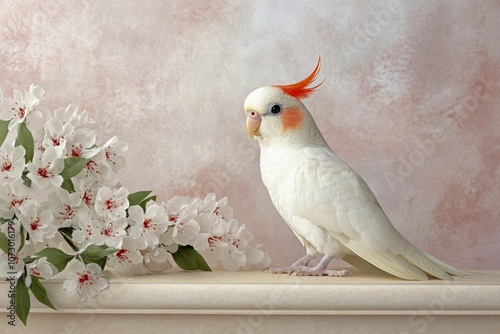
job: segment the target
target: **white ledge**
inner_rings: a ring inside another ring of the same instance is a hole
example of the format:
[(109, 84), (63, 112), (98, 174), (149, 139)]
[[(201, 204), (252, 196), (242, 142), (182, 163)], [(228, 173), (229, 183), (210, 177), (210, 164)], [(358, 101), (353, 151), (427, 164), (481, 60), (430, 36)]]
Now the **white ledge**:
[(155, 332), (161, 328), (161, 332), (192, 332), (197, 330), (201, 333), (257, 333), (283, 331), (319, 332), (333, 327), (337, 333), (352, 332), (416, 333), (431, 329), (443, 333), (455, 331), (463, 332), (467, 329), (483, 333), (497, 333), (500, 326), (500, 271), (477, 271), (477, 276), (458, 278), (453, 281), (432, 280), (423, 282), (404, 281), (391, 277), (373, 276), (353, 271), (354, 277), (302, 277), (255, 272), (193, 272), (171, 271), (163, 274), (130, 277), (116, 276), (109, 277), (109, 288), (88, 302), (82, 303), (77, 296), (68, 296), (62, 290), (62, 280), (53, 280), (45, 283), (49, 296), (59, 311), (54, 311), (42, 305), (32, 298), (32, 306), (27, 329), (17, 319), (15, 331), (8, 325), (6, 316), (8, 282), (0, 282), (1, 333), (95, 333), (104, 332), (113, 333), (119, 329), (120, 333)]

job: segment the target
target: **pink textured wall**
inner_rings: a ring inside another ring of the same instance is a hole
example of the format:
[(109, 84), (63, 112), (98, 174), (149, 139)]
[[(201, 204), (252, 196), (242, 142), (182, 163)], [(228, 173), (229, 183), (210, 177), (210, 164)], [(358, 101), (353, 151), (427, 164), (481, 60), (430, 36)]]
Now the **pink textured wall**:
[(498, 41), (500, 4), (492, 1), (430, 1), (409, 2), (373, 0), (369, 1), (184, 1), (55, 1), (11, 0), (2, 2), (0, 9), (0, 83), (5, 95), (11, 95), (13, 88), (26, 89), (31, 82), (41, 84), (46, 90), (46, 106), (57, 107), (73, 102), (90, 111), (103, 140), (114, 134), (129, 144), (128, 165), (121, 175), (124, 183), (130, 190), (153, 189), (163, 201), (175, 195), (203, 195), (212, 191), (221, 196), (227, 195), (239, 221), (247, 224), (274, 259), (274, 265), (286, 264), (305, 252), (275, 211), (260, 178), (258, 163), (258, 145), (247, 136), (242, 105), (247, 93), (260, 86), (275, 83), (288, 83), (301, 79), (311, 71), (319, 53), (323, 60), (322, 76), (328, 78), (316, 95), (306, 102), (332, 147), (366, 179), (397, 228), (418, 246), (454, 265), (465, 268), (500, 269), (500, 233), (499, 214), (500, 182), (500, 84), (500, 45)]

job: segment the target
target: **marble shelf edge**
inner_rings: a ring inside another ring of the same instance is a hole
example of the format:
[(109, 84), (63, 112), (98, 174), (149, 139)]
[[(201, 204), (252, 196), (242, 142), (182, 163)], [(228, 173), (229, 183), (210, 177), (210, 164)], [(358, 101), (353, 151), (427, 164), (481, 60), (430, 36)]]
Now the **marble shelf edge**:
[[(78, 297), (67, 295), (62, 289), (62, 279), (48, 281), (45, 285), (54, 305), (58, 308), (57, 312), (42, 305), (32, 298), (31, 313), (53, 314), (57, 313), (98, 314), (138, 314), (227, 315), (250, 314), (285, 315), (434, 315), (500, 315), (500, 271), (477, 271), (477, 276), (461, 278), (447, 282), (432, 280), (424, 282), (410, 282), (388, 277), (376, 277), (354, 271), (354, 277), (337, 278), (327, 277), (301, 277), (253, 272), (185, 272), (176, 270), (160, 274), (129, 277), (109, 275), (109, 287), (95, 298), (82, 303)], [(0, 314), (5, 313), (8, 302), (8, 282), (0, 282)]]

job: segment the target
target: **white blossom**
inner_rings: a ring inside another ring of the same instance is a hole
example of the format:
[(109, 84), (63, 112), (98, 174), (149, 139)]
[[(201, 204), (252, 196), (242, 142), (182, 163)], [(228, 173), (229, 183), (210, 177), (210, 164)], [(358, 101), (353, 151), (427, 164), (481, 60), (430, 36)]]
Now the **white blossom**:
[(200, 225), (196, 220), (198, 217), (198, 210), (192, 205), (192, 200), (185, 197), (176, 197), (162, 205), (166, 208), (170, 223), (174, 223), (172, 237), (175, 242), (181, 245), (185, 245), (192, 244), (200, 230)]
[(130, 231), (130, 236), (135, 239), (139, 249), (144, 249), (147, 247), (153, 248), (159, 244), (159, 235), (163, 233), (167, 230), (168, 226), (172, 224), (168, 219), (168, 215), (163, 207), (151, 201), (147, 203), (145, 213), (140, 206), (132, 206), (128, 208), (129, 216), (129, 221), (131, 226)]
[(179, 248), (179, 244), (176, 243), (173, 238), (174, 229), (173, 228), (169, 228), (166, 232), (160, 235), (160, 242), (161, 246), (165, 248), (168, 252), (173, 253), (177, 252), (178, 248)]
[[(72, 240), (76, 243), (81, 246), (85, 246), (91, 243), (96, 243), (94, 239), (100, 235), (101, 225), (97, 219), (93, 219), (88, 213), (82, 213), (78, 215), (76, 221), (77, 223), (73, 225), (75, 229), (72, 234)], [(101, 239), (102, 243), (104, 241)]]
[(223, 254), (223, 264), (225, 269), (229, 271), (236, 271), (243, 267), (247, 264), (247, 260), (246, 256), (243, 252), (238, 249), (234, 247), (223, 248), (224, 253)]
[[(176, 196), (168, 201), (168, 202), (162, 204), (166, 211), (169, 216), (169, 220), (170, 222), (174, 222), (178, 219), (181, 208), (188, 206), (190, 206), (193, 201), (190, 197), (186, 197)], [(196, 217), (198, 214), (197, 209), (195, 208), (196, 210), (192, 211), (192, 218)]]
[(98, 215), (102, 216), (106, 216), (112, 218), (125, 217), (125, 211), (128, 207), (129, 204), (128, 199), (128, 190), (122, 187), (116, 190), (113, 190), (106, 186), (100, 188), (97, 193), (96, 197), (95, 206), (95, 210)]
[(105, 161), (114, 172), (117, 172), (125, 166), (125, 160), (122, 154), (128, 149), (128, 145), (122, 141), (118, 141), (118, 137), (114, 136), (105, 143), (102, 148), (104, 152)]
[[(209, 249), (211, 253), (215, 253), (214, 248), (219, 247), (223, 247), (227, 244), (223, 240), (224, 236), (228, 233), (229, 229), (229, 225), (223, 220), (218, 216), (214, 214), (207, 214), (200, 217), (198, 221), (200, 225), (200, 232), (195, 238), (193, 245), (196, 251), (203, 251)], [(215, 258), (217, 256), (214, 254)]]
[(70, 104), (65, 108), (61, 108), (63, 107), (57, 108), (54, 112), (54, 116), (62, 122), (71, 124), (75, 129), (80, 129), (85, 127), (92, 123), (88, 116), (88, 114), (86, 111), (78, 112), (79, 107), (75, 104)]
[(47, 189), (50, 187), (60, 187), (63, 181), (63, 177), (58, 174), (62, 172), (64, 166), (64, 162), (62, 156), (62, 148), (50, 146), (42, 152), (40, 151), (35, 151), (35, 156), (32, 162), (27, 165), (29, 172), (27, 175), (39, 189)]
[(69, 134), (73, 133), (74, 129), (72, 125), (68, 123), (63, 124), (60, 120), (52, 116), (43, 126), (44, 132), (44, 138), (41, 145), (45, 148), (53, 146), (58, 147), (64, 148), (66, 145), (66, 138)]
[(127, 236), (123, 238), (123, 243), (119, 250), (108, 257), (107, 265), (112, 268), (118, 271), (129, 275), (142, 274), (146, 274), (146, 269), (143, 264), (143, 256), (141, 252), (135, 247), (135, 243), (131, 237)]
[(168, 260), (168, 253), (166, 249), (162, 248), (156, 248), (152, 249), (148, 247), (147, 249), (140, 251), (143, 256), (143, 264), (149, 272), (162, 272), (167, 270), (171, 268), (172, 266)]
[(3, 184), (2, 179), (8, 182), (17, 179), (21, 178), (25, 165), (25, 158), (24, 160), (25, 151), (24, 147), (20, 146), (14, 147), (8, 144), (4, 144), (1, 148), (0, 153), (0, 184)]
[(93, 237), (93, 242), (98, 245), (104, 244), (109, 247), (114, 248), (120, 248), (122, 244), (122, 240), (127, 234), (125, 230), (127, 226), (127, 222), (125, 217), (120, 217), (115, 219), (111, 219), (103, 216), (100, 220), (99, 233)]
[(244, 251), (247, 258), (247, 264), (243, 266), (245, 270), (257, 268), (263, 268), (268, 267), (271, 262), (270, 255), (265, 252), (259, 249), (260, 245), (255, 246), (249, 245)]
[(175, 242), (176, 242), (180, 245), (185, 245), (192, 244), (200, 230), (199, 223), (194, 220), (190, 220), (186, 221), (180, 220), (173, 226), (173, 232), (172, 236)]
[(57, 228), (54, 224), (53, 212), (48, 209), (44, 210), (43, 206), (39, 205), (33, 201), (31, 201), (23, 206), (19, 219), (22, 225), (28, 233), (32, 241), (36, 243), (44, 242), (48, 238), (53, 238), (57, 232)]
[(75, 193), (70, 193), (66, 190), (61, 188), (56, 191), (51, 193), (48, 198), (48, 203), (51, 209), (54, 213), (55, 219), (58, 226), (64, 227), (68, 227), (72, 226), (76, 218), (78, 213), (85, 210), (85, 207), (82, 202), (82, 198), (79, 194)]
[(11, 219), (15, 215), (19, 215), (21, 206), (29, 200), (33, 198), (34, 194), (34, 189), (27, 187), (22, 179), (17, 179), (10, 182), (4, 184), (0, 186), (0, 214), (2, 218), (7, 219)]
[(1, 105), (2, 112), (0, 112), (0, 119), (10, 121), (8, 127), (9, 131), (15, 128), (19, 124), (31, 117), (41, 117), (40, 112), (35, 109), (44, 93), (44, 90), (39, 86), (31, 85), (29, 91), (24, 94), (18, 90), (14, 90), (14, 95), (13, 99), (7, 98), (2, 99), (0, 106)]
[(66, 136), (65, 151), (67, 156), (72, 157), (92, 158), (99, 150), (97, 147), (93, 147), (95, 144), (96, 139), (96, 135), (94, 131), (86, 129), (79, 129), (74, 132), (69, 134)]
[[(31, 256), (37, 252), (34, 246), (27, 243), (21, 250), (17, 249), (13, 254), (9, 254), (2, 252), (0, 252), (0, 277), (4, 278), (14, 276), (17, 280), (24, 272), (25, 262), (24, 264), (23, 259)], [(3, 224), (2, 227), (6, 225), (7, 224)], [(9, 255), (11, 256), (9, 260)], [(4, 231), (1, 232), (5, 233)]]
[[(66, 108), (61, 107), (57, 108), (54, 112), (54, 117), (61, 121), (63, 123), (71, 123), (72, 120), (78, 115), (77, 112), (79, 108), (76, 104), (69, 104)], [(77, 126), (73, 124), (73, 128)]]
[(69, 278), (63, 282), (63, 289), (72, 294), (78, 294), (82, 300), (92, 297), (108, 287), (108, 283), (102, 276), (102, 269), (96, 263), (90, 263), (86, 265), (82, 262), (76, 259), (72, 259), (68, 264), (67, 267), (70, 273)]
[(24, 271), (24, 264), (21, 257), (17, 254), (11, 255), (10, 260), (9, 259), (9, 254), (0, 251), (0, 278), (8, 278), (13, 277), (17, 280), (21, 277)]
[(94, 210), (94, 205), (98, 190), (101, 186), (94, 180), (79, 179), (74, 182), (75, 190), (75, 194), (80, 197), (83, 206), (84, 204), (88, 210)]
[[(4, 252), (0, 252), (0, 278), (14, 271), (16, 279), (23, 277), (27, 286), (32, 285), (33, 277), (49, 279), (58, 271), (45, 257), (37, 258), (35, 254), (42, 249), (53, 246), (74, 258), (66, 267), (70, 277), (63, 283), (63, 290), (80, 295), (81, 299), (94, 296), (107, 287), (108, 283), (102, 276), (102, 268), (95, 263), (85, 264), (80, 261), (91, 245), (113, 248), (118, 250), (108, 255), (107, 266), (122, 273), (131, 275), (165, 271), (172, 268), (168, 254), (177, 252), (180, 246), (191, 246), (205, 258), (211, 266), (218, 266), (230, 271), (269, 265), (270, 261), (269, 255), (250, 243), (254, 236), (233, 218), (233, 211), (225, 197), (218, 200), (213, 192), (203, 198), (175, 197), (161, 205), (152, 200), (148, 202), (144, 210), (138, 205), (129, 207), (128, 192), (115, 176), (117, 171), (125, 165), (124, 153), (127, 149), (127, 144), (112, 136), (102, 147), (97, 144), (96, 133), (89, 127), (92, 123), (86, 111), (78, 112), (78, 107), (72, 104), (51, 112), (39, 104), (44, 92), (41, 87), (32, 85), (25, 94), (16, 90), (12, 99), (4, 98), (0, 89), (0, 119), (9, 120), (8, 133), (0, 149), (0, 217), (10, 222), (0, 224), (0, 232), (7, 233), (8, 226), (14, 226), (15, 245), (25, 245), (13, 255), (14, 262), (11, 268)], [(18, 125), (24, 122), (33, 136), (34, 142), (34, 155), (31, 162), (25, 163), (26, 148), (20, 145), (14, 146)], [(80, 173), (69, 164), (64, 174), (65, 160), (70, 157), (89, 159)], [(65, 238), (71, 238), (70, 243), (57, 231), (62, 226)]]
[(26, 286), (29, 287), (32, 281), (32, 277), (38, 277), (47, 280), (57, 273), (57, 269), (50, 263), (48, 262), (46, 257), (42, 257), (26, 265), (26, 274), (27, 272), (26, 281)]
[(216, 195), (213, 193), (209, 193), (202, 202), (200, 199), (198, 206), (197, 204), (197, 209), (202, 213), (209, 213), (207, 214), (213, 213), (221, 217), (222, 219), (227, 220), (231, 219), (233, 215), (233, 209), (227, 204), (229, 200), (225, 197), (218, 201), (216, 199)]
[(101, 150), (97, 150), (97, 152), (90, 158), (85, 167), (82, 171), (77, 177), (81, 179), (88, 179), (97, 181), (103, 183), (108, 181), (112, 177), (113, 173), (112, 169), (106, 161), (105, 155), (106, 155), (105, 151)]

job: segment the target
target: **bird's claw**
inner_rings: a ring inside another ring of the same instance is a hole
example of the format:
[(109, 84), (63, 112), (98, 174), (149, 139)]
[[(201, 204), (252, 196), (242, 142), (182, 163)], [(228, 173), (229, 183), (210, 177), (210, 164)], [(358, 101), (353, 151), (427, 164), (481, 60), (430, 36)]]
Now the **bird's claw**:
[(349, 271), (345, 270), (341, 270), (321, 269), (311, 268), (308, 270), (300, 270), (296, 272), (297, 277), (298, 276), (324, 276), (337, 277), (341, 277), (352, 276), (352, 275)]
[(347, 270), (341, 270), (342, 274), (342, 277), (351, 277), (353, 276), (351, 272)]
[(278, 268), (268, 267), (263, 270), (269, 269), (270, 272), (274, 274), (288, 274), (289, 276), (298, 271), (303, 270), (309, 269), (309, 267), (305, 266), (293, 266), (293, 265), (289, 267)]
[(278, 268), (268, 267), (264, 268), (261, 272), (268, 270), (273, 274), (288, 274), (289, 277), (294, 274), (297, 276), (319, 276), (342, 277), (352, 277), (352, 274), (347, 270), (337, 270), (317, 268), (313, 268), (305, 266), (297, 267), (291, 267), (284, 268)]
[(310, 261), (312, 259), (312, 255), (308, 254), (291, 265), (287, 267), (266, 267), (262, 272), (269, 269), (270, 273), (277, 274), (282, 274), (287, 273), (290, 277), (293, 273), (297, 276), (328, 276), (337, 277), (352, 276), (350, 272), (346, 270), (334, 270), (326, 268), (332, 257), (326, 254), (321, 261), (314, 267), (308, 267), (307, 265)]

